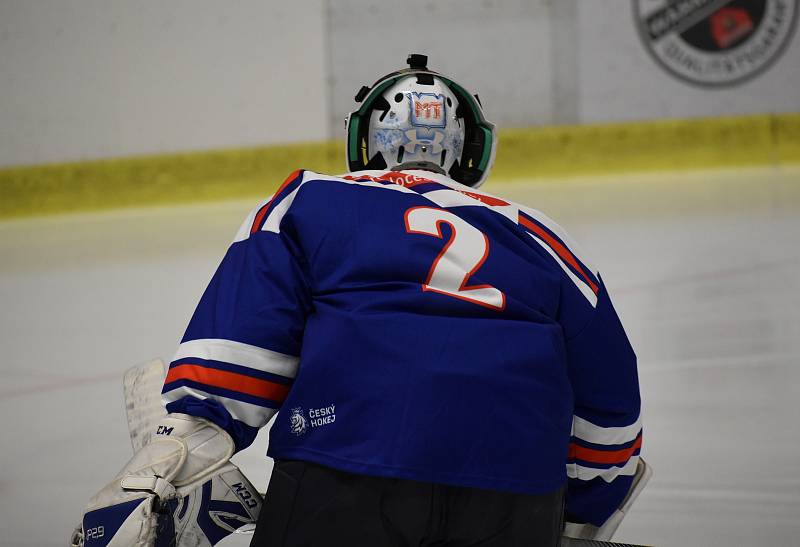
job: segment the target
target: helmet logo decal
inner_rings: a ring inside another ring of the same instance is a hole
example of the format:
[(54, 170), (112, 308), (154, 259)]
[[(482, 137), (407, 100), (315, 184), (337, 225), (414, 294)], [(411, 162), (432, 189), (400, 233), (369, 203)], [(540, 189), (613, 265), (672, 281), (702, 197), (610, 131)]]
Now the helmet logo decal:
[(443, 94), (412, 92), (410, 95), (411, 100), (410, 103), (411, 107), (410, 118), (411, 125), (419, 127), (436, 128), (444, 128), (446, 125), (446, 107)]
[(409, 153), (416, 153), (416, 147), (419, 146), (422, 152), (428, 152), (434, 154), (440, 154), (443, 148), (442, 144), (445, 137), (444, 133), (437, 131), (432, 131), (430, 136), (420, 136), (418, 130), (414, 129), (405, 131), (405, 135), (408, 140), (405, 146), (408, 149)]

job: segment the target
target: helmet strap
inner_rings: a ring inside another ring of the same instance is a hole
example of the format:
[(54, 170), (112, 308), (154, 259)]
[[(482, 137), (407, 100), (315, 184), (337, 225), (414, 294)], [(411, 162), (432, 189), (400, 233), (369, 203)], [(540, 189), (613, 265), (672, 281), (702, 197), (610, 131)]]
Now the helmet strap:
[(402, 163), (393, 167), (392, 171), (412, 170), (413, 169), (430, 171), (447, 176), (447, 173), (441, 167), (431, 162), (421, 161), (411, 161)]

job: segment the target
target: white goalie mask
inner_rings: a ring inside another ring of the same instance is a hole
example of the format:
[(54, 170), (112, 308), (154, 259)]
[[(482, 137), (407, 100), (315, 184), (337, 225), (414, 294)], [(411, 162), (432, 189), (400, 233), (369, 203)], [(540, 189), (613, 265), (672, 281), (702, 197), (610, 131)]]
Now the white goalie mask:
[(368, 141), (372, 153), (381, 153), (389, 168), (422, 168), (447, 173), (462, 153), (465, 134), (464, 124), (455, 114), (459, 105), (458, 99), (440, 79), (435, 77), (431, 85), (419, 85), (416, 76), (408, 76), (393, 83), (381, 96), (391, 107), (387, 110), (374, 109), (369, 118)]
[(485, 181), (493, 163), (496, 146), (496, 137), (493, 125), (485, 119), (479, 100), (454, 81), (426, 68), (427, 56), (413, 54), (407, 59), (410, 67), (384, 76), (370, 88), (363, 86), (356, 96), (356, 101), (362, 103), (360, 108), (349, 115), (347, 121), (347, 163), (350, 171), (369, 169), (421, 169), (438, 172), (471, 187), (477, 187)]

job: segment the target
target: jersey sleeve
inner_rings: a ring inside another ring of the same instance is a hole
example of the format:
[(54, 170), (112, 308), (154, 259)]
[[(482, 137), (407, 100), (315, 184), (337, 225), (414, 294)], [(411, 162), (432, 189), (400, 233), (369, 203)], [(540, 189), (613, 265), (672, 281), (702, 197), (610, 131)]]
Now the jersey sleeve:
[(596, 298), (594, 306), (585, 298), (567, 289), (563, 322), (565, 334), (568, 371), (574, 398), (574, 413), (567, 462), (567, 474), (568, 478), (566, 516), (569, 521), (600, 526), (622, 503), (631, 486), (635, 474), (642, 442), (642, 428), (640, 414), (640, 401), (636, 357), (601, 278), (592, 276), (594, 281), (592, 289)]
[(280, 206), (294, 177), (290, 177), (273, 198), (260, 206), (249, 215), (221, 262), (196, 308), (166, 376), (162, 396), (168, 412), (184, 413), (209, 419), (230, 432), (239, 451), (251, 444), (257, 433), (277, 412), (286, 397), (296, 375), (306, 319), (311, 307), (307, 265), (292, 233), (291, 216), (282, 211), (281, 221), (268, 229), (264, 226), (271, 211)]
[(640, 403), (636, 357), (601, 278), (587, 262), (577, 244), (554, 222), (538, 211), (522, 207), (518, 221), (552, 258), (561, 272), (561, 295), (557, 319), (562, 329), (567, 371), (573, 394), (573, 418), (566, 463), (567, 481), (566, 517), (568, 521), (601, 526), (620, 505), (631, 487), (637, 466), (642, 442)]

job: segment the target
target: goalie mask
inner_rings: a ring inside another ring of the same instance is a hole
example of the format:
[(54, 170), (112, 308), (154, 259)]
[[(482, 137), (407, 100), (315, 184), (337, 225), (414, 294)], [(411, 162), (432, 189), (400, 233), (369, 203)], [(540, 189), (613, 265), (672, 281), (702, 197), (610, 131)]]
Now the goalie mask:
[(496, 137), (494, 125), (485, 119), (478, 97), (472, 95), (456, 82), (427, 68), (427, 56), (412, 54), (407, 58), (410, 68), (391, 73), (378, 80), (371, 88), (363, 86), (354, 99), (362, 106), (347, 117), (347, 164), (350, 171), (377, 169), (423, 169), (444, 174), (463, 184), (476, 188), (484, 182), (493, 164), (496, 147)]

